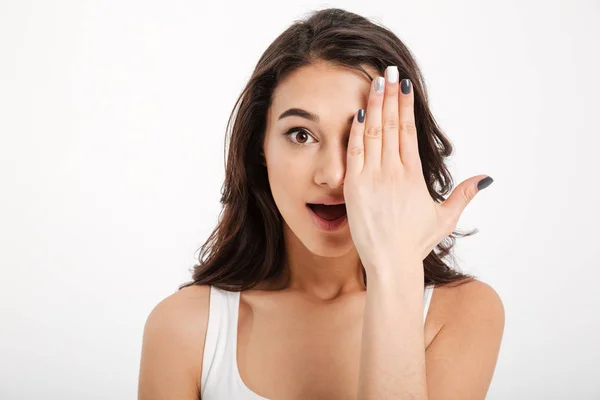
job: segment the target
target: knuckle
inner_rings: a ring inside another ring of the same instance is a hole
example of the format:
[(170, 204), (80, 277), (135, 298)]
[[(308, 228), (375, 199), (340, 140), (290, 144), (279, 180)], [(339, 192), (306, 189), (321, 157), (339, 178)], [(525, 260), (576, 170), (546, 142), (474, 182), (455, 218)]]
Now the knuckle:
[(367, 137), (373, 138), (377, 138), (381, 136), (382, 134), (382, 127), (380, 126), (374, 126), (366, 128), (365, 135)]
[(468, 188), (466, 188), (466, 189), (462, 191), (463, 201), (464, 199), (465, 204), (467, 204), (473, 199), (475, 195), (473, 191)]
[(399, 123), (397, 118), (393, 117), (386, 119), (384, 123), (384, 126), (386, 130), (397, 130), (398, 128)]
[(360, 146), (353, 146), (349, 151), (350, 154), (353, 155), (361, 155), (363, 152), (363, 148)]
[(412, 134), (416, 133), (416, 128), (413, 122), (407, 122), (402, 122), (400, 125), (400, 131), (401, 133)]

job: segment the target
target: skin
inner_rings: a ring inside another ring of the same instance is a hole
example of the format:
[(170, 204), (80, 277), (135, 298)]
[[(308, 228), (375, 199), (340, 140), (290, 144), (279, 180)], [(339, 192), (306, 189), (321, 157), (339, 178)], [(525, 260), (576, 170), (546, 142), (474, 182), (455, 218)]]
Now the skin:
[[(361, 359), (361, 342), (365, 332), (375, 336), (375, 327), (363, 332), (367, 299), (357, 252), (348, 225), (336, 232), (322, 232), (308, 218), (305, 203), (327, 194), (343, 197), (348, 143), (353, 118), (359, 108), (367, 108), (372, 81), (359, 71), (319, 63), (297, 70), (278, 84), (269, 110), (263, 149), (273, 198), (284, 219), (284, 237), (288, 253), (282, 278), (277, 281), (262, 282), (257, 288), (241, 293), (238, 326), (237, 364), (242, 380), (249, 390), (269, 399), (356, 399)], [(421, 337), (425, 359), (427, 390), (425, 399), (484, 399), (493, 374), (504, 327), (504, 311), (501, 300), (493, 288), (479, 280), (461, 285), (435, 288)], [(192, 286), (173, 293), (158, 304), (149, 315), (144, 331), (138, 395), (140, 399), (197, 399), (200, 388), (203, 350), (208, 318), (209, 290), (208, 286)], [(319, 123), (296, 116), (278, 119), (281, 113), (291, 107), (301, 108), (319, 115)], [(402, 349), (402, 331), (397, 329), (399, 342), (386, 342), (390, 350)], [(403, 287), (378, 285), (379, 293), (390, 293)], [(287, 138), (283, 133), (294, 127), (306, 128), (306, 134), (297, 131)], [(374, 77), (379, 75), (375, 69), (364, 67)], [(399, 296), (396, 311), (404, 309)], [(411, 315), (419, 315), (417, 306)], [(417, 286), (417, 279), (409, 281)]]
[[(351, 236), (348, 224), (336, 232), (326, 232), (317, 228), (307, 215), (306, 204), (324, 194), (344, 198), (343, 187), (346, 169), (347, 146), (352, 120), (358, 109), (366, 106), (371, 84), (370, 79), (360, 71), (323, 64), (317, 64), (298, 70), (279, 83), (273, 95), (273, 101), (267, 116), (267, 127), (263, 146), (270, 185), (274, 200), (283, 217), (283, 230), (288, 256), (285, 267), (287, 274), (280, 282), (270, 283), (270, 287), (279, 290), (293, 291), (311, 300), (331, 301), (350, 294), (365, 291), (359, 257)], [(304, 109), (319, 116), (319, 124), (296, 115), (278, 119), (283, 112), (291, 107)], [(306, 131), (295, 131), (287, 138), (283, 133), (296, 126)], [(377, 71), (370, 67), (364, 67), (373, 76), (377, 76)]]

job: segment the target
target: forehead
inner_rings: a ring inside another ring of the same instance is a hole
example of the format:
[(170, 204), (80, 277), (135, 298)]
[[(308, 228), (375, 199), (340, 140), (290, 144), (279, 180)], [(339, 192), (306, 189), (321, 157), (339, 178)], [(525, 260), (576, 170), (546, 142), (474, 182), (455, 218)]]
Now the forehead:
[[(364, 72), (350, 68), (323, 63), (306, 65), (294, 71), (279, 82), (273, 93), (272, 103), (270, 109), (270, 118), (277, 118), (284, 111), (291, 107), (301, 108), (327, 118), (327, 115), (335, 115), (347, 111), (351, 113), (355, 112), (354, 108), (367, 102), (371, 84), (371, 80)], [(379, 75), (378, 71), (370, 66), (363, 65), (364, 69), (374, 78)]]

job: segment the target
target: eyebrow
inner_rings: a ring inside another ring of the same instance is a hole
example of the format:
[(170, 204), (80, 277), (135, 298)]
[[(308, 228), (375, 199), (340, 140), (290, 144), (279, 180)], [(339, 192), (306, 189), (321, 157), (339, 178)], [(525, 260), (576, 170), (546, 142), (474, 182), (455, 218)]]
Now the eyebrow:
[[(320, 119), (319, 116), (303, 109), (299, 108), (290, 108), (282, 113), (277, 120), (280, 120), (286, 117), (292, 116), (296, 116), (307, 119), (316, 123), (319, 123)], [(347, 123), (350, 125), (354, 122), (354, 114), (348, 118)]]

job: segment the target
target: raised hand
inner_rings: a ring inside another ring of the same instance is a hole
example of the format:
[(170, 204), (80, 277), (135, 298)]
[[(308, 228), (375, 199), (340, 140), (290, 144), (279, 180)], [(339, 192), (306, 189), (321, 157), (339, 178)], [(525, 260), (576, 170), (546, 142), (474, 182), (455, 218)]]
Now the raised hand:
[(489, 186), (493, 180), (485, 175), (475, 176), (461, 182), (443, 204), (436, 203), (429, 194), (423, 174), (419, 153), (414, 111), (414, 94), (410, 80), (405, 79), (398, 83), (398, 68), (390, 65), (385, 72), (385, 77), (377, 77), (371, 86), (367, 108), (358, 112), (352, 126), (348, 145), (346, 175), (344, 182), (344, 196), (351, 235), (367, 274), (374, 268), (391, 268), (402, 265), (419, 265), (432, 249), (454, 230), (461, 214), (480, 189)]

